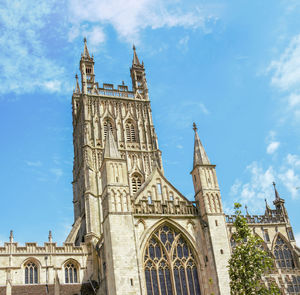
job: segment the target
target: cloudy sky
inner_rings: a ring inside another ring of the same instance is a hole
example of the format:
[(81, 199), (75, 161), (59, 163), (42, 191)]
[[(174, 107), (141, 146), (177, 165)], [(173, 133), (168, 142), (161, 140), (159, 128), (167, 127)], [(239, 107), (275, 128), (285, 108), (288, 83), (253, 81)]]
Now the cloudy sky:
[(85, 1), (73, 0), (2, 0), (0, 4), (0, 131), (1, 135), (0, 156), (1, 202), (0, 227), (0, 244), (8, 240), (9, 230), (13, 228), (17, 242), (36, 241), (40, 243), (47, 240), (48, 230), (52, 229), (54, 239), (60, 243), (64, 240), (73, 222), (72, 193), (72, 164), (73, 158), (71, 104), (71, 98), (83, 43), (83, 36), (87, 37), (90, 52), (94, 54), (96, 79), (100, 84), (104, 82), (120, 84), (123, 79), (130, 86), (129, 68), (132, 58), (132, 43), (136, 45), (138, 54), (145, 64), (155, 124), (164, 161), (165, 174), (176, 187), (189, 198), (193, 199), (193, 188), (190, 173), (192, 166), (193, 138), (192, 121), (197, 122), (200, 136), (212, 163), (217, 164), (217, 173), (226, 212), (231, 212), (234, 200), (247, 205), (251, 214), (263, 214), (266, 198), (271, 205), (274, 198), (272, 182), (276, 182), (279, 193), (285, 200), (294, 230), (300, 245), (300, 219), (299, 212), (300, 190), (300, 146), (299, 134), (300, 112), (300, 1), (185, 0), (89, 0)]

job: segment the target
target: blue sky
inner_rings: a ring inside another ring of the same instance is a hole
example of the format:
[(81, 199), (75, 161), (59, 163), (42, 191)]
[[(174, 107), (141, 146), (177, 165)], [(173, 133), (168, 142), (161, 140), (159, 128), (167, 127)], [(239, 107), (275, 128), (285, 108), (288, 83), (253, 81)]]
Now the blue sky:
[(192, 167), (193, 145), (192, 121), (197, 123), (200, 137), (212, 163), (217, 164), (217, 173), (225, 209), (229, 213), (235, 200), (247, 205), (251, 214), (262, 214), (264, 210), (264, 198), (271, 204), (274, 197), (272, 182), (276, 182), (279, 193), (284, 198), (295, 233), (300, 245), (300, 220), (299, 213), (300, 185), (300, 149), (299, 134), (300, 112), (300, 1), (229, 1), (129, 0), (125, 2), (120, 0), (59, 1), (55, 0), (3, 0), (0, 4), (0, 47), (0, 130), (2, 143), (0, 147), (1, 210), (0, 221), (0, 244), (8, 240), (10, 228), (14, 230), (15, 240), (21, 243), (35, 241), (41, 243), (47, 239), (49, 229), (53, 230), (53, 238), (60, 243), (65, 239), (73, 221), (72, 194), (72, 164), (73, 158), (71, 104), (71, 98), (83, 43), (83, 37), (87, 36), (90, 53), (94, 53), (96, 78), (99, 83), (107, 82), (118, 84), (123, 80), (130, 86), (129, 68), (132, 58), (132, 43), (136, 44), (139, 57), (145, 64), (155, 126), (163, 156), (165, 174), (176, 187), (189, 198), (193, 199), (193, 188), (190, 173)]

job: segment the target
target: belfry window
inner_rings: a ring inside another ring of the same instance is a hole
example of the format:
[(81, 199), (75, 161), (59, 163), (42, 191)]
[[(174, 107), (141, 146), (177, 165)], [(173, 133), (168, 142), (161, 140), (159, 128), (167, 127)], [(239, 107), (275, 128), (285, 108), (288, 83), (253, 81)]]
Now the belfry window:
[(135, 193), (140, 189), (141, 185), (141, 177), (138, 173), (134, 173), (132, 176), (131, 181), (132, 189), (133, 193)]
[(126, 132), (126, 138), (127, 142), (136, 142), (136, 138), (135, 127), (133, 123), (129, 121), (130, 122), (126, 122), (125, 128)]
[(170, 295), (174, 294), (187, 295), (195, 295), (201, 294), (197, 267), (197, 263), (192, 250), (185, 238), (180, 232), (167, 225), (164, 225), (153, 234), (147, 245), (144, 257), (144, 267), (146, 283), (147, 295), (154, 295), (159, 294)]
[(281, 237), (278, 237), (274, 248), (274, 254), (276, 262), (278, 268), (295, 268), (295, 264), (294, 262), (292, 253), (288, 246), (285, 242)]
[(112, 124), (110, 120), (106, 120), (104, 123), (104, 138), (106, 138), (108, 132), (108, 128), (110, 128), (110, 129), (113, 134), (113, 128)]
[(74, 283), (78, 283), (78, 276), (77, 269), (74, 263), (67, 263), (65, 266), (65, 283), (70, 283), (70, 284)]
[(25, 266), (25, 284), (38, 284), (38, 268), (36, 264), (32, 262), (28, 262)]

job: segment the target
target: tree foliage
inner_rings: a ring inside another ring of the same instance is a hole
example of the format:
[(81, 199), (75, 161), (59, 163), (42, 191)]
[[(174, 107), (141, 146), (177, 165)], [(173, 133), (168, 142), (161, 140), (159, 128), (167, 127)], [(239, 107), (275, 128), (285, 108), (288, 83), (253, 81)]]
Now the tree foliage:
[(241, 204), (235, 203), (234, 205), (236, 217), (234, 225), (236, 231), (233, 235), (234, 245), (233, 253), (229, 262), (229, 270), (231, 295), (250, 295), (254, 294), (258, 295), (281, 294), (276, 284), (273, 284), (267, 287), (262, 280), (262, 276), (271, 270), (274, 265), (274, 259), (262, 248), (262, 239), (252, 234), (245, 218), (241, 214), (241, 209), (240, 211)]

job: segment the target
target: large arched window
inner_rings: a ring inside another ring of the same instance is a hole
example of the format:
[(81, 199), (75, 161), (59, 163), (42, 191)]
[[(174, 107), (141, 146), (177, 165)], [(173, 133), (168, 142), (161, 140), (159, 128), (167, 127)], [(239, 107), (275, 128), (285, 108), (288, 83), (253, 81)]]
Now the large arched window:
[(278, 237), (274, 248), (274, 254), (276, 262), (278, 268), (295, 268), (295, 264), (293, 258), (292, 253), (285, 241), (280, 237)]
[(25, 284), (38, 284), (38, 268), (36, 263), (30, 261), (25, 264)]
[(177, 295), (200, 295), (200, 289), (199, 280), (196, 262), (191, 248), (188, 244), (184, 236), (178, 231), (167, 225), (164, 225), (157, 230), (152, 236), (147, 245), (144, 257), (144, 265), (147, 293), (147, 295), (170, 295), (175, 294), (175, 289)]
[(141, 186), (142, 178), (138, 173), (134, 173), (131, 178), (131, 182), (132, 188), (133, 193), (136, 193), (139, 189)]
[(127, 121), (125, 125), (126, 134), (126, 138), (127, 142), (136, 142), (136, 135), (135, 128), (134, 124), (130, 121)]
[(110, 128), (110, 129), (113, 134), (113, 126), (110, 120), (108, 118), (106, 121), (105, 119), (104, 126), (104, 138), (106, 138), (108, 132), (108, 128)]
[(75, 263), (71, 262), (67, 262), (65, 265), (64, 270), (65, 268), (65, 283), (70, 283), (70, 284), (74, 283), (78, 283), (78, 271)]

